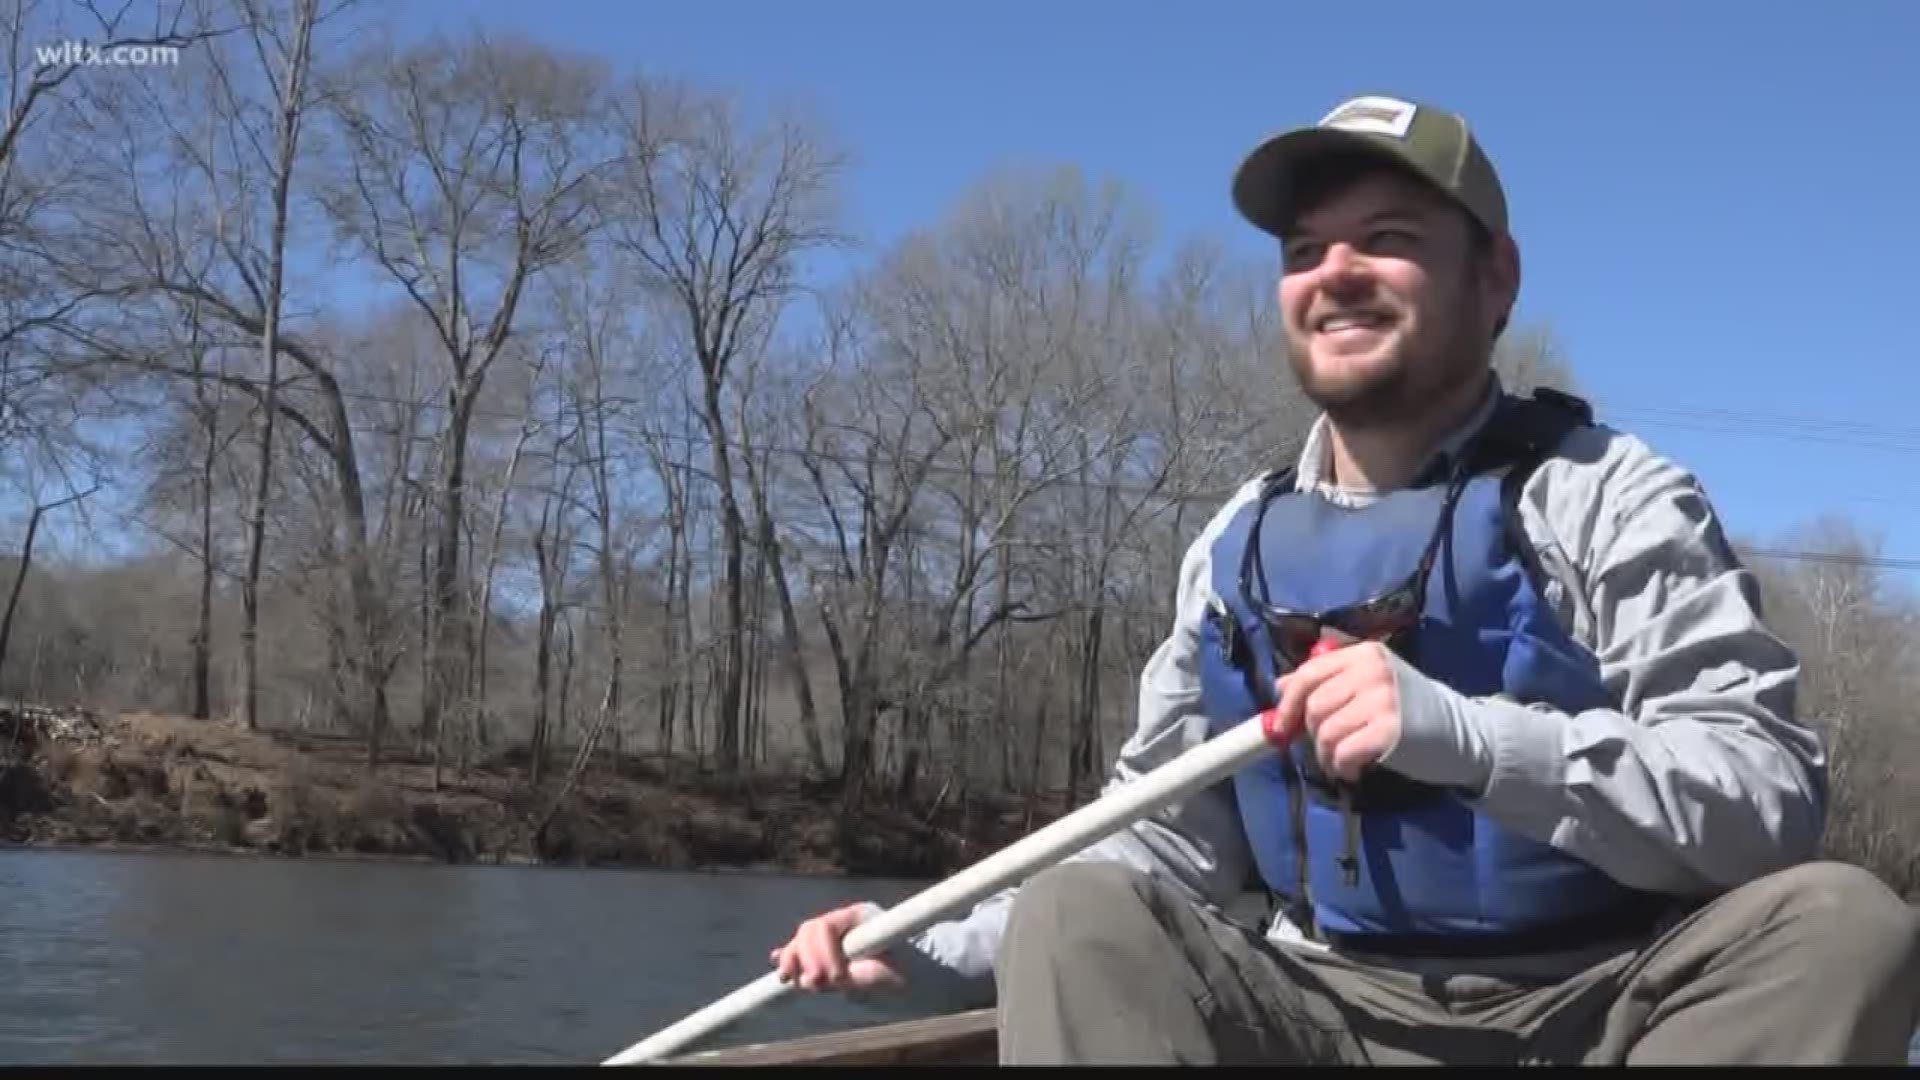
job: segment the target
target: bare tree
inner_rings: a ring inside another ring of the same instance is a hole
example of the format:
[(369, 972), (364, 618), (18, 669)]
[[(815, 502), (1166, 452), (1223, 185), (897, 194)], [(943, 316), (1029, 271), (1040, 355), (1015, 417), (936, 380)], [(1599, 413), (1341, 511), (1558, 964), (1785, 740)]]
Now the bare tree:
[[(779, 611), (780, 629), (778, 652), (793, 690), (806, 759), (816, 776), (830, 772), (816, 704), (805, 661), (801, 629), (792, 594), (789, 567), (770, 489), (771, 454), (764, 450), (756, 454), (750, 446), (740, 456), (756, 522), (755, 540), (765, 570), (762, 579), (770, 583)], [(793, 426), (781, 421), (790, 392), (784, 383), (763, 400), (757, 417), (749, 415), (755, 387), (761, 384), (757, 371), (763, 354), (756, 354), (748, 363), (736, 426), (739, 431), (758, 430), (769, 439), (783, 438)]]
[(95, 493), (99, 489), (97, 484), (85, 491), (73, 492), (52, 502), (36, 503), (29, 516), (16, 571), (5, 611), (0, 616), (0, 671), (4, 668), (11, 640), (14, 621), (22, 590), (32, 562), (33, 550), (41, 519), (46, 513), (80, 501)]
[(89, 439), (90, 428), (115, 418), (121, 404), (91, 374), (73, 371), (59, 354), (52, 329), (107, 291), (99, 281), (74, 280), (61, 272), (61, 250), (74, 239), (70, 214), (85, 198), (83, 171), (74, 164), (74, 116), (115, 94), (123, 80), (110, 77), (97, 66), (100, 52), (136, 48), (178, 52), (212, 33), (182, 2), (153, 4), (140, 11), (107, 11), (93, 3), (40, 3), (33, 0), (5, 0), (0, 3), (0, 40), (5, 50), (5, 110), (0, 125), (0, 472), (66, 475), (65, 487), (76, 491), (78, 466), (97, 457)]
[(1904, 719), (1920, 685), (1906, 660), (1920, 645), (1920, 602), (1893, 587), (1872, 564), (1880, 555), (1877, 544), (1844, 518), (1822, 517), (1788, 537), (1788, 545), (1813, 557), (1785, 566), (1763, 566), (1760, 574), (1769, 622), (1796, 648), (1806, 681), (1798, 705), (1821, 730), (1828, 756), (1829, 807), (1825, 846), (1831, 856), (1871, 869), (1904, 895), (1920, 892), (1920, 850), (1905, 824), (1920, 806), (1901, 779), (1920, 768)]
[(627, 314), (615, 301), (617, 284), (599, 280), (584, 265), (556, 292), (572, 360), (563, 391), (580, 428), (575, 448), (585, 478), (584, 509), (592, 535), (585, 545), (594, 559), (606, 661), (606, 679), (594, 720), (578, 747), (555, 807), (574, 784), (603, 735), (622, 720), (626, 695), (626, 623), (634, 578), (633, 553), (645, 544), (644, 532), (618, 497), (625, 481), (630, 407), (652, 369), (653, 347), (646, 333), (632, 333)]
[[(930, 618), (915, 605), (899, 603), (898, 583), (912, 570), (903, 550), (939, 493), (932, 478), (957, 470), (965, 440), (974, 432), (995, 430), (1002, 409), (1017, 410), (1022, 376), (979, 368), (1008, 360), (996, 335), (968, 336), (964, 314), (923, 301), (948, 292), (937, 263), (917, 268), (910, 261), (895, 265), (857, 293), (857, 306), (831, 319), (823, 366), (802, 398), (807, 443), (801, 462), (815, 490), (821, 524), (809, 542), (824, 558), (811, 573), (813, 597), (835, 666), (842, 714), (841, 780), (847, 808), (861, 805), (874, 768), (875, 736), (880, 717), (895, 708), (913, 708), (1002, 620), (1048, 618), (1016, 598), (984, 612), (969, 601), (986, 580), (979, 570), (1004, 541), (1021, 505), (1036, 492), (1067, 475), (1061, 442), (1031, 450), (995, 477), (993, 497), (973, 500), (979, 509), (958, 528), (965, 554), (953, 563), (956, 583), (931, 606), (941, 613)], [(981, 398), (954, 384), (978, 376), (991, 392)], [(922, 647), (918, 665), (909, 664), (916, 640)]]
[(1554, 338), (1550, 327), (1542, 324), (1513, 327), (1503, 334), (1495, 348), (1494, 367), (1507, 391), (1524, 395), (1539, 387), (1578, 393), (1578, 388), (1570, 366)]
[[(96, 3), (44, 3), (33, 0), (0, 1), (0, 36), (6, 49), (6, 105), (0, 133), (0, 240), (4, 240), (6, 257), (0, 260), (0, 300), (6, 311), (0, 326), (0, 345), (66, 318), (85, 303), (107, 292), (96, 284), (73, 285), (56, 272), (55, 244), (45, 235), (41, 220), (57, 209), (61, 194), (58, 175), (68, 170), (53, 165), (55, 139), (36, 129), (79, 72), (104, 70), (93, 65), (99, 54), (134, 47), (175, 53), (219, 33), (184, 0), (146, 5), (139, 20), (126, 5), (109, 14)], [(38, 153), (21, 153), (29, 144)]]
[[(195, 561), (197, 594), (192, 631), (188, 640), (188, 709), (196, 719), (209, 719), (213, 712), (213, 672), (216, 581), (222, 572), (222, 535), (214, 526), (223, 495), (221, 461), (245, 430), (247, 416), (237, 415), (217, 378), (210, 376), (209, 365), (225, 362), (208, 347), (206, 329), (195, 305), (185, 311), (185, 341), (181, 344), (195, 377), (182, 386), (168, 386), (175, 407), (160, 410), (161, 419), (151, 426), (149, 463), (153, 474), (142, 504), (147, 516), (137, 524)], [(192, 523), (173, 521), (183, 502)]]
[[(944, 229), (892, 249), (830, 324), (825, 364), (802, 397), (807, 430), (803, 464), (817, 492), (818, 524), (806, 532), (818, 608), (840, 683), (843, 779), (854, 802), (874, 766), (874, 740), (883, 713), (897, 712), (902, 747), (897, 797), (911, 799), (922, 764), (932, 759), (934, 718), (945, 717), (953, 752), (966, 756), (968, 724), (1021, 710), (1041, 723), (1034, 680), (1016, 700), (1006, 692), (1016, 627), (1073, 614), (1081, 633), (1050, 631), (1045, 648), (1077, 641), (1076, 777), (1089, 773), (1099, 744), (1101, 636), (1122, 541), (1174, 506), (1176, 494), (1233, 443), (1233, 428), (1203, 409), (1213, 394), (1190, 394), (1201, 406), (1175, 407), (1201, 364), (1150, 352), (1145, 334), (1155, 315), (1140, 287), (1143, 242), (1128, 220), (1133, 208), (1121, 195), (1092, 193), (1070, 173), (999, 179), (976, 188)], [(974, 650), (997, 631), (1002, 642), (991, 694), (968, 678)], [(1243, 412), (1247, 394), (1239, 388), (1230, 400)]]
[[(43, 98), (53, 94), (77, 72), (91, 65), (100, 54), (142, 46), (158, 52), (179, 49), (212, 36), (214, 31), (189, 19), (190, 4), (182, 2), (154, 4), (147, 9), (153, 18), (136, 25), (127, 19), (127, 7), (109, 15), (94, 1), (60, 5), (64, 12), (85, 11), (88, 18), (80, 21), (79, 34), (99, 34), (99, 40), (90, 43), (83, 37), (59, 41), (56, 36), (68, 31), (64, 18), (55, 15), (35, 33), (28, 31), (48, 5), (29, 0), (8, 0), (0, 10), (0, 31), (6, 38), (8, 92), (4, 130), (0, 130), (0, 167), (11, 161), (18, 141), (34, 119)], [(38, 42), (32, 63), (26, 57), (29, 38)]]
[[(525, 418), (515, 438), (502, 471), (492, 513), (485, 553), (481, 560), (476, 617), (471, 621), (469, 651), (468, 723), (461, 747), (460, 769), (465, 771), (470, 750), (489, 712), (487, 693), (488, 651), (494, 620), (493, 594), (509, 507), (528, 444), (544, 427), (536, 406), (548, 359), (544, 352), (528, 373)], [(439, 784), (439, 760), (436, 752), (434, 784)]]
[(211, 686), (214, 582), (217, 562), (213, 524), (215, 496), (216, 466), (222, 447), (219, 420), (223, 398), (216, 383), (205, 378), (206, 350), (201, 341), (202, 330), (197, 304), (189, 313), (193, 341), (188, 345), (194, 368), (193, 390), (203, 441), (198, 479), (200, 575), (196, 624), (191, 643), (192, 661), (192, 716), (205, 721), (212, 716)]
[[(528, 745), (530, 785), (537, 790), (541, 785), (556, 726), (552, 705), (552, 656), (555, 631), (566, 618), (568, 581), (574, 540), (571, 519), (580, 462), (569, 446), (580, 435), (576, 422), (556, 426), (548, 456), (551, 485), (544, 491), (537, 520), (530, 539), (541, 589), (536, 640), (536, 669), (534, 689), (534, 719)], [(564, 698), (557, 722), (565, 724)], [(540, 822), (543, 831), (551, 812)]]
[(598, 84), (593, 65), (525, 46), (475, 39), (461, 48), (439, 41), (401, 52), (382, 47), (362, 55), (346, 74), (358, 90), (336, 101), (351, 160), (326, 199), (334, 217), (355, 243), (395, 281), (437, 334), (445, 367), (447, 428), (442, 448), (432, 566), (428, 676), (422, 695), (421, 723), (439, 753), (441, 715), (450, 694), (462, 688), (467, 631), (460, 557), (465, 518), (467, 451), (473, 420), (491, 370), (508, 349), (528, 280), (577, 249), (589, 233)]
[[(658, 485), (659, 510), (666, 532), (666, 550), (660, 555), (666, 565), (658, 570), (660, 598), (665, 608), (657, 630), (657, 667), (663, 671), (656, 688), (656, 746), (670, 757), (676, 745), (675, 731), (684, 727), (690, 748), (696, 745), (693, 697), (692, 551), (695, 509), (692, 456), (695, 441), (688, 431), (672, 431), (662, 424), (642, 426), (636, 433)], [(690, 427), (695, 410), (690, 402), (681, 401), (683, 422)]]
[(720, 768), (731, 770), (740, 762), (742, 686), (744, 675), (745, 523), (733, 476), (736, 436), (728, 421), (724, 389), (741, 355), (763, 343), (796, 287), (799, 258), (832, 240), (827, 224), (828, 200), (839, 164), (802, 124), (782, 121), (759, 130), (744, 128), (736, 111), (725, 99), (662, 83), (636, 85), (623, 97), (620, 118), (624, 149), (619, 184), (622, 200), (613, 211), (613, 244), (633, 260), (645, 283), (673, 314), (677, 336), (697, 364), (699, 405), (719, 500), (722, 553), (718, 708), (715, 720)]
[[(264, 79), (269, 83), (273, 105), (270, 149), (263, 164), (270, 181), (269, 232), (265, 249), (265, 283), (258, 295), (261, 307), (260, 351), (267, 381), (262, 395), (259, 453), (249, 519), (247, 563), (242, 581), (243, 617), (242, 636), (244, 720), (248, 731), (260, 727), (258, 638), (260, 573), (271, 487), (274, 435), (279, 403), (280, 353), (277, 340), (283, 303), (289, 203), (302, 126), (307, 110), (307, 83), (318, 0), (291, 0), (290, 26), (284, 28), (255, 0), (245, 0), (247, 23)], [(230, 94), (231, 84), (219, 59), (214, 60), (217, 80)], [(265, 143), (251, 129), (247, 134), (257, 150)]]
[[(392, 663), (385, 657), (387, 612), (378, 590), (358, 445), (347, 392), (324, 334), (297, 333), (272, 311), (292, 284), (284, 280), (284, 251), (291, 245), (296, 170), (278, 151), (300, 147), (286, 109), (295, 108), (304, 116), (327, 92), (322, 71), (311, 64), (318, 45), (312, 38), (340, 9), (303, 9), (291, 22), (274, 18), (240, 39), (254, 44), (252, 65), (233, 55), (239, 51), (230, 38), (223, 51), (208, 45), (178, 77), (132, 86), (83, 117), (90, 194), (62, 274), (78, 284), (96, 283), (117, 301), (83, 317), (62, 320), (58, 331), (84, 351), (85, 357), (191, 378), (214, 378), (263, 405), (271, 387), (274, 417), (285, 420), (330, 463), (335, 512), (325, 515), (325, 527), (343, 535), (341, 553), (351, 598), (349, 623), (338, 638), (351, 691), (339, 697), (343, 716), (365, 717), (372, 759), (386, 725), (385, 681)], [(156, 347), (156, 327), (169, 321), (167, 309), (193, 308), (207, 324), (210, 348), (263, 351), (271, 341), (271, 357), (291, 361), (301, 374), (298, 387), (274, 371), (251, 375), (224, 365), (216, 373), (181, 366), (164, 346)], [(277, 290), (269, 290), (276, 249), (282, 261), (283, 277)], [(289, 65), (305, 50), (296, 88)], [(210, 262), (199, 253), (210, 244), (216, 257)], [(168, 176), (168, 185), (155, 185), (155, 174)]]

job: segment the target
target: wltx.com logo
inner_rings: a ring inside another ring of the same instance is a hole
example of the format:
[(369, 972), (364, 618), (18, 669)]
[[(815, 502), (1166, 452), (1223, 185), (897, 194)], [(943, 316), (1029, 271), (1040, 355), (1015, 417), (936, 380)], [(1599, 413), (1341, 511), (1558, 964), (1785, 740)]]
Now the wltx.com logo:
[(70, 40), (56, 44), (35, 46), (36, 59), (41, 67), (64, 66), (171, 66), (180, 63), (180, 50), (178, 46), (126, 44), (102, 47), (75, 40)]

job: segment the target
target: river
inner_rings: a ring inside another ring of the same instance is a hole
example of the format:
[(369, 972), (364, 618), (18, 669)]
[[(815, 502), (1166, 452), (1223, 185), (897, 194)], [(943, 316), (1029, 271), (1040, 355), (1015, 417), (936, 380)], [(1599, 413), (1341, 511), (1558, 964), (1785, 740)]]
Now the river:
[[(109, 852), (6, 849), (0, 860), (0, 1064), (595, 1063), (768, 971), (767, 952), (809, 913), (857, 896), (891, 903), (925, 883), (763, 875), (488, 867)], [(801, 994), (773, 1002), (700, 1048), (847, 1026), (881, 1017), (836, 995)]]
[[(0, 850), (0, 1064), (428, 1064), (459, 1063), (592, 1064), (764, 973), (767, 952), (808, 914), (854, 897), (889, 903), (923, 888), (920, 882), (769, 875), (488, 867), (84, 851)], [(851, 1026), (882, 1018), (835, 995), (795, 994), (773, 1002), (699, 1048)]]

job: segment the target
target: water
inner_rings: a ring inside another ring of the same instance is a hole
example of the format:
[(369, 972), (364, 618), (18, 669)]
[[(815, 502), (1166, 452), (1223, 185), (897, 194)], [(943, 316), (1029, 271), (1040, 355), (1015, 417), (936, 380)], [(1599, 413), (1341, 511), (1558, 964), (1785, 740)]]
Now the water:
[[(890, 903), (925, 886), (919, 882), (631, 871), (582, 871), (4, 849), (0, 859), (0, 1064), (596, 1063), (764, 973), (767, 953), (806, 915), (856, 897)], [(832, 995), (795, 994), (770, 1004), (699, 1048), (807, 1033), (886, 1019)], [(1920, 1035), (1911, 1052), (1920, 1065)]]
[[(595, 1063), (768, 971), (767, 954), (805, 916), (854, 897), (893, 903), (926, 883), (776, 876), (482, 867), (10, 849), (0, 855), (0, 1064)], [(772, 1003), (697, 1049), (886, 1020), (833, 994), (793, 994)]]

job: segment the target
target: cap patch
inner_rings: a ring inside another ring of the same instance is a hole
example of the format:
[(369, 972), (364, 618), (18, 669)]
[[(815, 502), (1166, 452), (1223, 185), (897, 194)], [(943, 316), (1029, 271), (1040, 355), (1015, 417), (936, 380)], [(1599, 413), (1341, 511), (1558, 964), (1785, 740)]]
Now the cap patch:
[(1323, 118), (1317, 126), (1360, 132), (1376, 133), (1402, 139), (1406, 136), (1417, 110), (1416, 105), (1396, 99), (1378, 96), (1367, 96), (1353, 99), (1341, 104)]

